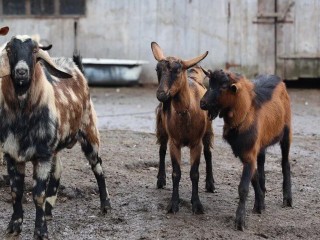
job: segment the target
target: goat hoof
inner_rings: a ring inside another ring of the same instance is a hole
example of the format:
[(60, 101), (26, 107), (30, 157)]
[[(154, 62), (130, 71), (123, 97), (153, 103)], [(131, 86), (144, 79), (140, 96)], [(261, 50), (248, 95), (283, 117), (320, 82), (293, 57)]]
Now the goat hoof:
[(290, 197), (288, 198), (284, 198), (283, 201), (283, 207), (292, 207), (293, 206), (292, 203), (292, 198)]
[(252, 211), (252, 212), (257, 214), (261, 214), (264, 209), (265, 211), (265, 205), (263, 201), (262, 203), (258, 204), (255, 203), (254, 206), (253, 210)]
[(166, 178), (164, 177), (165, 178), (160, 177), (159, 179), (158, 177), (157, 184), (157, 188), (159, 189), (163, 189), (166, 185)]
[(104, 214), (111, 210), (112, 208), (111, 209), (111, 204), (110, 199), (106, 199), (101, 205), (101, 213)]
[(48, 236), (47, 228), (46, 227), (42, 227), (40, 228), (35, 228), (33, 239), (36, 240), (47, 240), (49, 239)]
[(10, 234), (16, 236), (20, 234), (22, 230), (22, 218), (18, 218), (20, 219), (12, 220), (10, 221), (8, 226), (6, 230), (6, 234)]
[(204, 210), (203, 206), (200, 201), (201, 200), (195, 200), (197, 201), (192, 201), (192, 212), (195, 214), (204, 214)]
[(235, 226), (236, 230), (243, 231), (244, 231), (245, 226), (245, 222), (244, 217), (240, 216), (242, 217), (236, 217), (235, 224)]
[(216, 192), (214, 184), (214, 181), (212, 180), (207, 180), (206, 182), (206, 186), (205, 187), (207, 192), (215, 193)]
[(179, 201), (171, 201), (169, 204), (167, 210), (168, 208), (168, 213), (172, 213), (174, 214), (178, 212), (179, 210)]

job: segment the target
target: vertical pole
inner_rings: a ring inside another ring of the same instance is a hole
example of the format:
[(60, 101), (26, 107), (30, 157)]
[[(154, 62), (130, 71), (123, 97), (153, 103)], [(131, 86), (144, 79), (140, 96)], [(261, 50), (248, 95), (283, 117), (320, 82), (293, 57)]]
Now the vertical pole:
[(74, 52), (75, 54), (78, 50), (77, 41), (77, 32), (78, 24), (77, 19), (75, 19), (74, 24)]
[[(278, 73), (277, 72), (277, 22), (278, 18), (276, 16), (274, 19), (274, 31), (275, 47), (274, 45), (275, 56), (274, 65), (275, 63), (274, 70), (274, 74)], [(277, 13), (278, 9), (277, 4), (278, 0), (275, 0), (274, 12)]]

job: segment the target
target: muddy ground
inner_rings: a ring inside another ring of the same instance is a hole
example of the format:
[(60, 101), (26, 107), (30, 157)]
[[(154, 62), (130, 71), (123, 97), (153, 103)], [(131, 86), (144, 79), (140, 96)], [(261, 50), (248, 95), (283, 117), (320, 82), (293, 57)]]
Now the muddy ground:
[[(191, 182), (189, 178), (188, 150), (184, 148), (180, 195), (181, 199), (180, 210), (176, 215), (167, 214), (166, 208), (171, 196), (171, 165), (167, 154), (167, 185), (165, 189), (156, 190), (156, 182), (158, 155), (158, 147), (155, 142), (154, 127), (154, 109), (157, 104), (155, 97), (155, 88), (92, 88), (92, 96), (99, 116), (101, 133), (101, 154), (107, 182), (112, 201), (113, 210), (105, 216), (99, 215), (99, 198), (93, 174), (78, 146), (62, 152), (61, 157), (64, 166), (58, 200), (53, 213), (54, 217), (48, 224), (50, 239), (320, 239), (320, 156), (319, 151), (320, 129), (320, 89), (289, 89), (292, 100), (294, 134), (291, 152), (293, 208), (282, 208), (282, 180), (279, 145), (269, 148), (266, 161), (266, 211), (261, 215), (251, 213), (254, 198), (252, 187), (249, 192), (247, 207), (247, 227), (244, 232), (234, 231), (235, 212), (238, 200), (237, 188), (241, 172), (241, 162), (232, 155), (230, 147), (222, 140), (221, 133), (222, 123), (220, 119), (214, 123), (215, 137), (213, 156), (217, 193), (205, 193), (203, 158), (200, 171), (199, 195), (205, 209), (205, 215), (192, 215), (190, 199), (191, 195)], [(32, 180), (31, 167), (29, 163), (27, 173), (24, 205), (25, 215), (22, 235), (16, 239), (32, 239), (34, 224), (35, 210), (31, 195)], [(13, 239), (3, 235), (12, 212), (9, 190), (1, 178), (0, 185), (0, 239)], [(1, 177), (6, 172), (4, 166), (0, 166)]]

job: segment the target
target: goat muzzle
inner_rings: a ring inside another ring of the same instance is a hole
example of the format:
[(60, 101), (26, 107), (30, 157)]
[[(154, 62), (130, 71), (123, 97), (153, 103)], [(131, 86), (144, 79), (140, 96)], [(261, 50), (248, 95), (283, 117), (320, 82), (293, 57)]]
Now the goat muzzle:
[(167, 92), (163, 91), (157, 91), (157, 98), (160, 102), (164, 102), (168, 100), (170, 96), (171, 95)]
[(208, 110), (208, 105), (206, 101), (205, 100), (201, 100), (200, 103), (200, 108), (203, 110)]

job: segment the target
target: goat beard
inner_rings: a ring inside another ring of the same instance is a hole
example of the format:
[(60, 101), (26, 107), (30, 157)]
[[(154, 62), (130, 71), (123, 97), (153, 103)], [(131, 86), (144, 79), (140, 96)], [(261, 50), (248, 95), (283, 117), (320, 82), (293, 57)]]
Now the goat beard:
[(14, 83), (15, 92), (18, 96), (25, 95), (23, 94), (27, 93), (28, 90), (30, 86), (30, 82), (28, 81), (29, 82), (24, 82), (22, 85), (19, 80), (18, 81)]
[(209, 109), (208, 112), (208, 117), (211, 122), (213, 120), (218, 116), (219, 112), (219, 111), (215, 109)]

